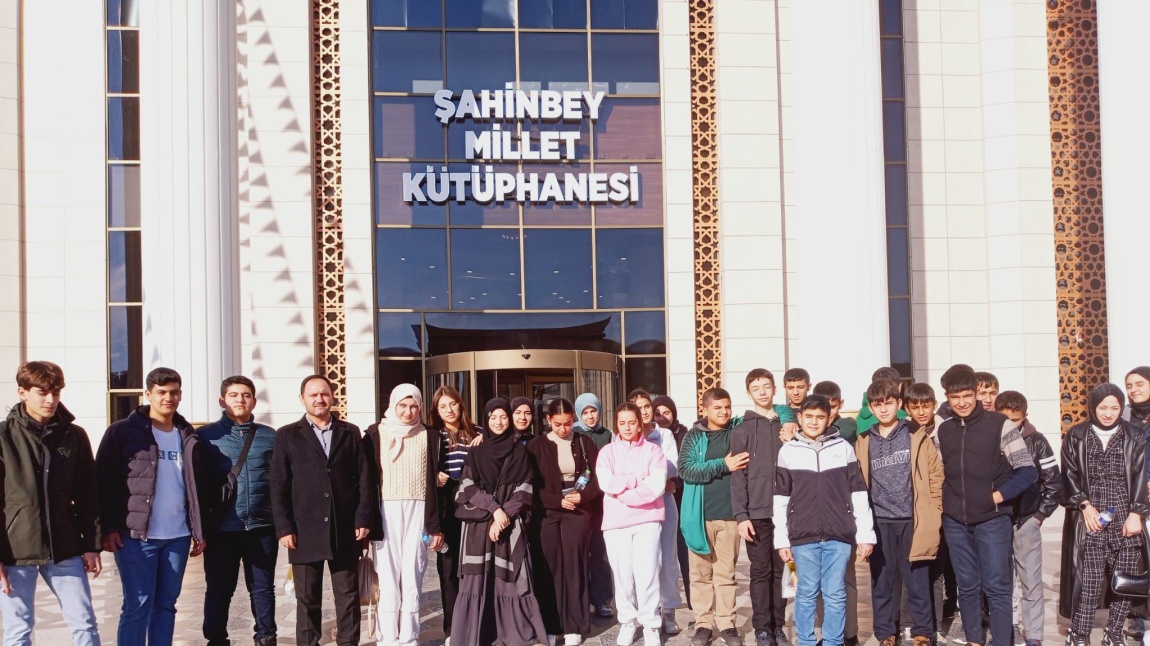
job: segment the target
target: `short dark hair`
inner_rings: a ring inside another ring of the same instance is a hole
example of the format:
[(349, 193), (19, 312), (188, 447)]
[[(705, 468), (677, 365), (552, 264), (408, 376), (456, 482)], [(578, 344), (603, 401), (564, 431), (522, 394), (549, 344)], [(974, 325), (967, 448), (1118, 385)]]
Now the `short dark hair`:
[(300, 388), (300, 394), (303, 395), (307, 384), (313, 380), (322, 380), (334, 394), (334, 386), (330, 379), (324, 375), (318, 374), (313, 374), (306, 377), (301, 381)]
[(31, 361), (19, 366), (16, 376), (17, 387), (27, 390), (38, 388), (46, 392), (58, 392), (65, 387), (65, 378), (61, 367), (53, 362), (45, 361)]
[(836, 383), (832, 381), (823, 381), (816, 384), (812, 389), (813, 394), (824, 396), (829, 400), (836, 401), (842, 401), (842, 395), (840, 386)]
[(871, 383), (866, 392), (869, 401), (873, 403), (885, 401), (892, 398), (897, 400), (901, 398), (901, 392), (900, 385), (895, 381), (888, 379), (880, 379)]
[(912, 384), (906, 389), (904, 397), (904, 405), (913, 403), (917, 404), (926, 403), (937, 403), (937, 399), (933, 388), (927, 383), (918, 382)]
[(178, 372), (172, 369), (164, 367), (157, 367), (148, 373), (146, 380), (146, 390), (149, 391), (156, 386), (160, 386), (172, 383), (175, 383), (182, 388), (182, 379)]
[(969, 390), (973, 391), (977, 390), (978, 382), (975, 371), (968, 366), (960, 365), (950, 367), (943, 375), (940, 380), (940, 384), (945, 394), (949, 395), (955, 393)]
[(220, 390), (220, 396), (223, 397), (226, 393), (228, 388), (233, 385), (242, 385), (249, 388), (253, 397), (256, 395), (256, 389), (253, 381), (248, 377), (241, 375), (236, 375), (225, 378), (221, 383)]
[(653, 403), (653, 397), (649, 392), (642, 388), (635, 388), (628, 393), (627, 400), (629, 403), (633, 403), (638, 399), (643, 398)]
[(715, 387), (705, 391), (702, 396), (702, 406), (705, 407), (715, 401), (725, 399), (730, 400), (731, 396), (728, 391), (720, 387)]
[(889, 367), (881, 367), (875, 370), (872, 374), (872, 383), (884, 379), (900, 382), (902, 378), (901, 374), (897, 369), (887, 366)]
[(811, 380), (809, 372), (802, 368), (791, 368), (785, 371), (783, 378), (784, 383), (795, 381), (805, 381), (808, 385)]
[(992, 386), (997, 389), (1001, 387), (998, 378), (990, 372), (981, 371), (975, 373), (977, 383), (977, 387)]
[(762, 368), (757, 368), (750, 371), (747, 375), (745, 381), (745, 385), (748, 390), (751, 384), (758, 379), (765, 378), (769, 380), (772, 386), (775, 386), (775, 380), (773, 375), (769, 370)]
[(800, 404), (798, 412), (800, 414), (805, 411), (810, 410), (820, 410), (829, 416), (831, 413), (831, 405), (829, 401), (825, 396), (819, 395), (810, 395)]
[(1004, 391), (999, 394), (995, 401), (995, 410), (1000, 412), (1006, 410), (1021, 412), (1025, 416), (1028, 410), (1028, 402), (1025, 396), (1021, 393), (1017, 391)]

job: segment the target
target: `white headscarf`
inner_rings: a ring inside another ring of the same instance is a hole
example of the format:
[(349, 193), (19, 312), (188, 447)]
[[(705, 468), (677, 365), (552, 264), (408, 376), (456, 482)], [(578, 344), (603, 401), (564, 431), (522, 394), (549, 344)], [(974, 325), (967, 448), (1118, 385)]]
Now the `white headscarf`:
[(414, 384), (400, 384), (394, 388), (390, 395), (389, 406), (379, 424), (382, 437), (386, 437), (388, 442), (388, 452), (392, 463), (396, 460), (402, 452), (403, 444), (403, 439), (412, 437), (424, 429), (424, 427), (417, 414), (416, 420), (412, 425), (407, 425), (400, 422), (396, 407), (398, 403), (408, 398), (413, 398), (421, 411), (423, 402), (420, 390)]

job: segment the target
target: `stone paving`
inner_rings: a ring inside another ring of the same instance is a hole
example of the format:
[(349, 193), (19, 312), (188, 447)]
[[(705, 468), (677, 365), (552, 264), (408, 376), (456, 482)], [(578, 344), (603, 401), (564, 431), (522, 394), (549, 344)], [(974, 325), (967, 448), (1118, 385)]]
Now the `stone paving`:
[[(1057, 616), (1056, 607), (1062, 514), (1057, 514), (1043, 527), (1043, 545), (1045, 569), (1044, 584), (1046, 592), (1046, 642), (1062, 643), (1068, 623)], [(201, 559), (193, 559), (189, 562), (184, 588), (179, 602), (175, 643), (182, 645), (204, 645), (201, 630), (204, 581)], [(104, 571), (92, 585), (102, 638), (106, 644), (114, 643), (121, 600), (120, 581), (111, 555), (104, 554)], [(69, 643), (71, 639), (55, 599), (42, 582), (38, 589), (35, 639), (38, 644)], [(434, 563), (428, 567), (424, 588), (421, 643), (430, 646), (441, 646), (443, 642), (441, 605)], [(294, 600), (282, 590), (287, 570), (286, 555), (281, 553), (279, 570), (277, 616), (280, 644), (294, 644), (295, 609)], [(252, 623), (241, 579), (239, 592), (233, 602), (230, 626), (233, 642), (237, 644), (250, 643)], [(871, 616), (868, 567), (864, 564), (858, 568), (860, 640), (871, 646), (877, 644), (870, 632)], [(751, 611), (747, 586), (748, 561), (743, 549), (737, 569), (738, 595), (737, 626), (742, 633), (749, 633)], [(618, 628), (614, 621), (593, 617), (592, 632), (584, 642), (589, 646), (614, 646)], [(691, 612), (685, 608), (678, 611), (678, 622), (684, 629), (680, 635), (665, 639), (665, 644), (672, 646), (687, 646), (690, 636), (688, 626), (692, 620)], [(329, 592), (324, 603), (324, 621), (328, 634), (323, 643), (333, 643), (334, 619)], [(372, 643), (365, 613), (363, 643)], [(788, 633), (794, 636), (791, 612), (788, 607)], [(753, 645), (753, 635), (746, 634), (746, 642)]]

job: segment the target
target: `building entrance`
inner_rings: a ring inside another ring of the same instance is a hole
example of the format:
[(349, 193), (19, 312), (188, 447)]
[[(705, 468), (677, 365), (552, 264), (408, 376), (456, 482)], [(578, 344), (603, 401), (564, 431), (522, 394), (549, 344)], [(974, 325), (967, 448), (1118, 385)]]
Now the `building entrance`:
[(470, 407), (472, 417), (481, 427), (485, 422), (481, 417), (483, 406), (489, 400), (496, 397), (511, 399), (522, 396), (531, 399), (534, 411), (533, 430), (537, 435), (547, 433), (546, 410), (552, 399), (563, 397), (572, 402), (582, 392), (593, 392), (600, 398), (603, 414), (608, 417), (621, 399), (622, 359), (616, 355), (592, 351), (522, 349), (455, 353), (429, 358), (426, 365), (426, 393), (433, 393), (440, 386), (451, 385), (460, 391)]

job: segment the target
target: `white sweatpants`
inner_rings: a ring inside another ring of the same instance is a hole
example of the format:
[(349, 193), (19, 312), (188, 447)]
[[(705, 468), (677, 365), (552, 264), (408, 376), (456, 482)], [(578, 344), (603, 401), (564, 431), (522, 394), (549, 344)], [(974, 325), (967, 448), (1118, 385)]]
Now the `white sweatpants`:
[(673, 493), (664, 493), (664, 499), (665, 519), (662, 525), (660, 537), (661, 557), (660, 570), (660, 605), (663, 611), (668, 611), (676, 609), (682, 604), (678, 581), (680, 577), (680, 569), (677, 554), (677, 537), (679, 529), (679, 515)]
[(420, 630), (419, 618), (421, 586), (428, 560), (427, 547), (422, 543), (425, 503), (421, 500), (388, 500), (381, 503), (381, 511), (385, 539), (373, 542), (376, 551), (375, 565), (379, 580), (380, 595), (377, 620), (377, 629), (380, 646), (416, 645)]
[(613, 574), (615, 600), (618, 620), (622, 624), (636, 622), (646, 628), (660, 628), (659, 600), (660, 540), (661, 523), (650, 522), (626, 528), (603, 531), (608, 558)]

